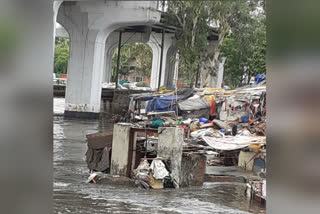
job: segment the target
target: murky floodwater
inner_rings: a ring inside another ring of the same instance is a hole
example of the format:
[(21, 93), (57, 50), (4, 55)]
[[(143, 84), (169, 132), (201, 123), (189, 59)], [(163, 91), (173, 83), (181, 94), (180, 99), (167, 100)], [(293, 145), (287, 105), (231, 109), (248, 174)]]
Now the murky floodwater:
[[(94, 133), (98, 131), (110, 129), (111, 125), (107, 119), (103, 121), (81, 120), (69, 120), (65, 119), (61, 116), (54, 116), (54, 213), (68, 213), (79, 214), (86, 213), (90, 214), (107, 213), (259, 213), (259, 208), (255, 205), (250, 205), (244, 194), (245, 188), (245, 184), (229, 183), (205, 183), (204, 187), (185, 188), (181, 189), (147, 190), (124, 186), (89, 184), (85, 182), (89, 174), (85, 163), (86, 141), (86, 134)], [(61, 100), (55, 103), (62, 103)], [(55, 107), (55, 111), (60, 108)]]

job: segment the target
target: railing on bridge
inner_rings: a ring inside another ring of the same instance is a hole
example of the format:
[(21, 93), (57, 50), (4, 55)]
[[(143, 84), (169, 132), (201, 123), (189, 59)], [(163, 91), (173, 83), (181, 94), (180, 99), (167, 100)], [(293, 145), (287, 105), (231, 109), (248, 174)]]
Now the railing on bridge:
[(167, 1), (163, 0), (158, 0), (157, 3), (157, 10), (164, 12), (166, 12), (168, 8), (168, 4)]
[(65, 86), (66, 84), (66, 79), (62, 78), (55, 78), (57, 79), (53, 79), (53, 81), (54, 85)]

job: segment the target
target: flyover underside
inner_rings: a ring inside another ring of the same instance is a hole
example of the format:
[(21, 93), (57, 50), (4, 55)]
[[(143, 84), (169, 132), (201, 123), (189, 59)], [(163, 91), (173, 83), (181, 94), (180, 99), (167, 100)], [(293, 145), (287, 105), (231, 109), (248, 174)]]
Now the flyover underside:
[(65, 28), (69, 35), (70, 39), (70, 49), (68, 65), (68, 72), (67, 85), (65, 97), (65, 110), (66, 116), (75, 117), (95, 117), (100, 113), (101, 99), (101, 91), (104, 74), (103, 73), (105, 65), (105, 55), (106, 41), (112, 32), (127, 26), (136, 25), (149, 25), (160, 21), (160, 13), (151, 9), (154, 3), (152, 2), (144, 2), (144, 4), (135, 2), (101, 1), (88, 2), (63, 2), (60, 7), (57, 18), (57, 21)]
[(151, 80), (150, 86), (154, 89), (160, 86), (169, 86), (173, 84), (174, 70), (177, 66), (177, 62), (173, 60), (177, 58), (174, 34), (177, 29), (175, 26), (164, 24), (164, 14), (157, 10), (157, 1), (136, 2), (124, 1), (105, 1), (104, 0), (91, 2), (87, 1), (75, 2), (63, 2), (61, 5), (57, 15), (57, 22), (63, 26), (66, 31), (58, 30), (55, 32), (65, 37), (68, 33), (70, 40), (70, 49), (68, 65), (68, 75), (66, 92), (65, 97), (65, 110), (66, 116), (75, 117), (95, 117), (100, 112), (101, 102), (101, 90), (103, 82), (110, 82), (111, 78), (111, 66), (113, 53), (119, 42), (119, 32), (122, 32), (122, 40), (121, 44), (138, 42), (148, 44), (152, 49), (153, 55), (152, 59)]

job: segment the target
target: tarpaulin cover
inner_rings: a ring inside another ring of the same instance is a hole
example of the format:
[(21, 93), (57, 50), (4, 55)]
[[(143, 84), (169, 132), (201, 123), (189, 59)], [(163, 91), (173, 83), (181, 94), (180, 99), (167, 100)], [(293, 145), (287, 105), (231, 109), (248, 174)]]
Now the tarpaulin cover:
[(151, 100), (155, 97), (151, 96), (144, 96), (140, 98), (141, 100), (142, 101), (146, 101)]
[(259, 83), (265, 78), (265, 75), (263, 74), (259, 74), (255, 76), (255, 80), (254, 84), (258, 84)]
[(178, 104), (180, 110), (185, 111), (199, 110), (203, 109), (210, 108), (210, 105), (205, 98), (197, 98), (193, 99), (190, 99), (183, 101), (182, 102)]
[(193, 95), (193, 89), (186, 89), (182, 91), (177, 93), (177, 96), (163, 97), (159, 97), (145, 96), (140, 98), (145, 101), (147, 100), (151, 100), (148, 103), (147, 108), (147, 112), (153, 111), (158, 112), (167, 111), (171, 111), (169, 110), (175, 111), (176, 109), (175, 104), (176, 106), (176, 101), (183, 100), (188, 98)]
[(154, 98), (150, 101), (148, 103), (147, 108), (147, 112), (153, 111), (158, 112), (167, 111), (171, 111), (169, 110), (175, 111), (175, 107), (176, 99), (179, 100), (179, 97), (171, 96), (173, 97), (164, 97)]
[(158, 118), (154, 118), (150, 127), (153, 128), (157, 128), (162, 126), (163, 124), (163, 120), (162, 120)]
[(192, 96), (193, 94), (193, 89), (186, 89), (182, 91), (177, 93), (178, 97), (179, 95), (180, 100), (183, 100), (188, 98)]
[(226, 136), (222, 138), (212, 137), (206, 136), (202, 136), (202, 139), (211, 147), (218, 150), (235, 150), (243, 148), (248, 146), (252, 144), (265, 144), (266, 140), (266, 137), (261, 137), (241, 136)]

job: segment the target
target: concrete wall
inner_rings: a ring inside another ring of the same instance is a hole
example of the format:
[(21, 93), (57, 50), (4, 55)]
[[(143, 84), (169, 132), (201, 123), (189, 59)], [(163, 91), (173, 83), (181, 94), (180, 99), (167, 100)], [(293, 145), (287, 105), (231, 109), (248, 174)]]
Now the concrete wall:
[(112, 93), (114, 93), (111, 106), (112, 106), (112, 113), (115, 114), (122, 114), (123, 112), (127, 112), (129, 107), (129, 97), (130, 91), (128, 90), (116, 90)]
[(127, 176), (128, 155), (130, 134), (131, 124), (121, 123), (119, 123), (114, 125), (113, 133), (112, 148), (111, 163), (110, 170), (110, 174), (114, 175)]
[(253, 167), (254, 160), (248, 161), (257, 153), (253, 152), (246, 152), (240, 151), (239, 157), (238, 166), (246, 170), (251, 171)]
[(206, 156), (201, 154), (195, 154), (192, 153), (188, 154), (183, 154), (181, 168), (182, 168), (181, 172), (180, 183), (182, 187), (195, 186), (202, 186), (205, 180), (206, 166)]
[(158, 131), (159, 138), (158, 139), (158, 147), (157, 156), (163, 158), (168, 159), (172, 162), (171, 163), (172, 176), (176, 181), (180, 186), (181, 168), (182, 155), (183, 147), (183, 134), (184, 130), (182, 128), (170, 127), (160, 127)]

